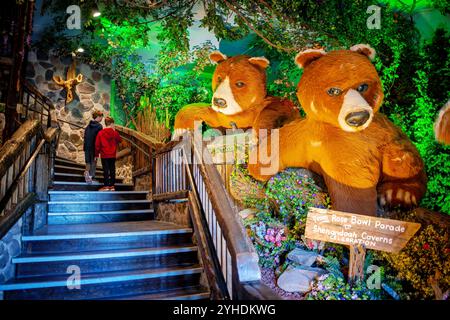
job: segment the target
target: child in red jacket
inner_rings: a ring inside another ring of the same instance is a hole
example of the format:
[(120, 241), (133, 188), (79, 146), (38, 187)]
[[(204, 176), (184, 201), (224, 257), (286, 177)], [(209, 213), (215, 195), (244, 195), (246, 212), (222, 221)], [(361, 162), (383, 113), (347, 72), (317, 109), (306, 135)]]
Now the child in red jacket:
[(96, 156), (100, 155), (104, 173), (104, 186), (98, 191), (115, 191), (115, 166), (117, 145), (121, 142), (121, 137), (114, 128), (114, 120), (110, 117), (106, 117), (105, 122), (106, 128), (105, 128), (99, 132), (96, 138), (95, 149), (95, 154)]

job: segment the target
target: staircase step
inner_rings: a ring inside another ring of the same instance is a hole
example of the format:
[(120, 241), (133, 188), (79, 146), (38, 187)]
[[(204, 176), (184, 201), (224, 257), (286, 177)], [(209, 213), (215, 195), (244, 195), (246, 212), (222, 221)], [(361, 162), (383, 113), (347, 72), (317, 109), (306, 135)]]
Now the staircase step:
[(108, 250), (79, 253), (39, 254), (27, 254), (17, 257), (12, 260), (16, 267), (18, 277), (40, 276), (65, 275), (69, 266), (74, 265), (78, 266), (83, 273), (107, 272), (157, 268), (194, 265), (197, 263), (197, 247), (190, 245), (185, 245), (181, 246), (176, 246), (152, 248), (145, 248), (121, 250)]
[[(74, 167), (63, 165), (55, 165), (55, 173), (65, 173), (80, 174), (84, 174), (85, 170), (85, 168), (79, 167)], [(103, 175), (103, 170), (98, 168), (96, 170), (96, 175), (99, 176)]]
[(129, 210), (139, 210), (150, 209), (152, 202), (151, 200), (113, 200), (109, 201), (48, 201), (48, 212), (63, 212), (67, 213), (72, 212), (95, 212), (106, 211)]
[(116, 200), (129, 200), (133, 199), (138, 200), (145, 200), (150, 192), (146, 191), (104, 191), (106, 192), (92, 191), (49, 191), (50, 201), (86, 201), (95, 200), (99, 201)]
[[(104, 185), (100, 183), (95, 183), (89, 184), (85, 182), (64, 181), (60, 181), (56, 180), (58, 181), (53, 181), (53, 190), (58, 191), (97, 191)], [(130, 191), (135, 187), (131, 184), (116, 183), (115, 186), (116, 191)]]
[(205, 288), (201, 286), (194, 286), (196, 287), (191, 287), (174, 290), (170, 290), (163, 292), (159, 293), (138, 295), (121, 297), (116, 298), (116, 300), (204, 300), (210, 298), (210, 292)]
[(119, 222), (88, 224), (48, 225), (38, 230), (32, 235), (26, 235), (22, 236), (22, 241), (28, 253), (41, 253), (84, 252), (98, 250), (112, 250), (136, 248), (145, 248), (149, 247), (182, 245), (192, 243), (192, 229), (183, 227), (170, 223), (152, 220), (129, 222)]
[(63, 276), (18, 278), (4, 284), (0, 284), (0, 291), (4, 291), (4, 295), (5, 299), (17, 300), (24, 299), (94, 299), (118, 297), (128, 295), (136, 295), (162, 292), (168, 290), (198, 285), (202, 268), (198, 266), (190, 266), (188, 267), (181, 267), (137, 270), (124, 272), (110, 272), (87, 274), (81, 271), (80, 275), (79, 288), (69, 289), (68, 284), (76, 285), (76, 283), (70, 281), (75, 273), (69, 273)]
[[(83, 168), (83, 170), (86, 166), (86, 164), (85, 163), (81, 163), (66, 159), (56, 157), (55, 160), (55, 165), (59, 165), (71, 167), (78, 168)], [(102, 169), (100, 165), (97, 165), (97, 169)], [(99, 160), (98, 163), (101, 163)]]
[[(85, 182), (85, 178), (83, 174), (62, 173), (61, 173), (55, 173), (54, 178), (59, 181), (70, 181), (81, 182)], [(104, 179), (102, 174), (101, 176), (99, 176), (95, 177), (95, 181), (96, 180), (103, 182)], [(116, 182), (120, 183), (123, 182), (123, 178), (116, 177)]]
[(112, 222), (131, 221), (137, 221), (150, 220), (154, 219), (154, 213), (153, 209), (148, 209), (144, 210), (125, 210), (109, 211), (87, 212), (48, 212), (48, 224), (52, 225), (55, 224), (77, 224), (100, 223)]

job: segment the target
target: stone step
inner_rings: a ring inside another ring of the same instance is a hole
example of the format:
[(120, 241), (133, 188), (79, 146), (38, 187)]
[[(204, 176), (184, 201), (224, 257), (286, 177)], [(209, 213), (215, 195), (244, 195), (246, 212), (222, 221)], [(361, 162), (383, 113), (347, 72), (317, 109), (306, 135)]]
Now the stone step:
[(75, 252), (54, 254), (25, 254), (15, 258), (11, 261), (16, 265), (16, 273), (18, 277), (54, 276), (61, 275), (65, 275), (69, 266), (74, 265), (78, 266), (83, 273), (107, 272), (159, 268), (164, 268), (194, 265), (198, 262), (197, 257), (197, 247), (192, 245), (182, 245), (178, 246), (116, 250), (98, 250), (90, 252), (79, 253)]
[(148, 200), (104, 200), (100, 201), (48, 201), (48, 212), (58, 212), (62, 213), (77, 212), (96, 212), (107, 211), (130, 210), (143, 210), (151, 208), (152, 201)]
[[(80, 182), (85, 182), (85, 178), (84, 175), (80, 174), (62, 173), (55, 173), (54, 178), (55, 180), (60, 181)], [(103, 175), (95, 177), (95, 180), (99, 180), (97, 181), (102, 182), (104, 181)], [(121, 183), (123, 182), (123, 178), (116, 177), (116, 183)]]
[(154, 213), (153, 209), (148, 209), (144, 210), (125, 210), (109, 211), (87, 212), (52, 212), (48, 213), (48, 225), (59, 224), (82, 224), (99, 223), (114, 222), (135, 221), (139, 221), (150, 220), (154, 219)]
[[(83, 168), (83, 170), (86, 166), (85, 163), (81, 163), (70, 160), (57, 157), (55, 159), (55, 165), (59, 165), (76, 168)], [(98, 165), (97, 164), (97, 169), (102, 169), (100, 165)], [(99, 161), (98, 161), (98, 164), (102, 163)]]
[[(59, 191), (98, 191), (104, 185), (100, 183), (95, 183), (89, 184), (85, 182), (62, 181), (55, 180), (57, 181), (53, 181), (52, 190)], [(131, 184), (116, 183), (115, 186), (116, 191), (130, 191), (134, 189), (134, 186)]]
[[(73, 271), (63, 276), (17, 278), (12, 281), (0, 285), (0, 291), (4, 291), (4, 298), (9, 300), (60, 299), (68, 300), (77, 299), (96, 299), (156, 293), (162, 293), (168, 290), (180, 289), (186, 287), (198, 286), (202, 269), (199, 265), (194, 266), (137, 270), (131, 271), (111, 272), (107, 272), (88, 274), (74, 267)], [(76, 278), (76, 271), (81, 271), (78, 278)], [(75, 283), (73, 279), (78, 279)]]
[[(83, 175), (85, 171), (85, 168), (79, 167), (74, 167), (62, 165), (55, 165), (55, 173), (64, 173), (81, 174)], [(103, 174), (103, 169), (96, 168), (96, 175), (98, 176), (102, 176)]]
[(97, 201), (118, 200), (145, 200), (150, 192), (146, 191), (87, 191), (49, 191), (49, 201), (88, 201), (93, 200)]
[(163, 246), (172, 246), (192, 244), (192, 229), (165, 222), (150, 220), (144, 221), (118, 222), (87, 224), (47, 225), (31, 234), (22, 236), (23, 247), (25, 248), (25, 252), (34, 254), (41, 253), (87, 252), (97, 250), (115, 250), (137, 248), (143, 248)]

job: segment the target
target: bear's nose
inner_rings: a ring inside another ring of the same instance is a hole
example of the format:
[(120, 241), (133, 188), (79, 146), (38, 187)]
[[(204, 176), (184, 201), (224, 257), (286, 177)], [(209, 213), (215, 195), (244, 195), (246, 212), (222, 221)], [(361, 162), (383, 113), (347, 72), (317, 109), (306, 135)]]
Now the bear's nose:
[(356, 127), (362, 126), (363, 125), (367, 122), (370, 117), (370, 113), (368, 111), (364, 110), (365, 111), (352, 112), (347, 115), (345, 119), (346, 123), (351, 126)]
[(213, 101), (214, 105), (220, 108), (225, 108), (227, 104), (225, 99), (219, 98), (214, 98)]

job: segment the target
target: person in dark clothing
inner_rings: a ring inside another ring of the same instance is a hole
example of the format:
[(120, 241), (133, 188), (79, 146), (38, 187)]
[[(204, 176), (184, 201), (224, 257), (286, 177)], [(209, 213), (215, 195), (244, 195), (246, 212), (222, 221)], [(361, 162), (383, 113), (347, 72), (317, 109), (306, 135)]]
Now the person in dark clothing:
[(98, 191), (115, 191), (115, 166), (117, 146), (121, 142), (121, 138), (117, 131), (114, 128), (114, 120), (110, 117), (106, 117), (105, 122), (106, 128), (100, 131), (97, 136), (95, 146), (95, 154), (97, 157), (100, 155), (102, 163), (104, 174), (104, 186)]
[(92, 183), (95, 176), (97, 160), (95, 156), (95, 143), (97, 135), (103, 128), (100, 123), (103, 118), (103, 112), (95, 110), (92, 114), (93, 118), (85, 129), (84, 134), (84, 148), (85, 156), (86, 170), (84, 173), (86, 183)]

